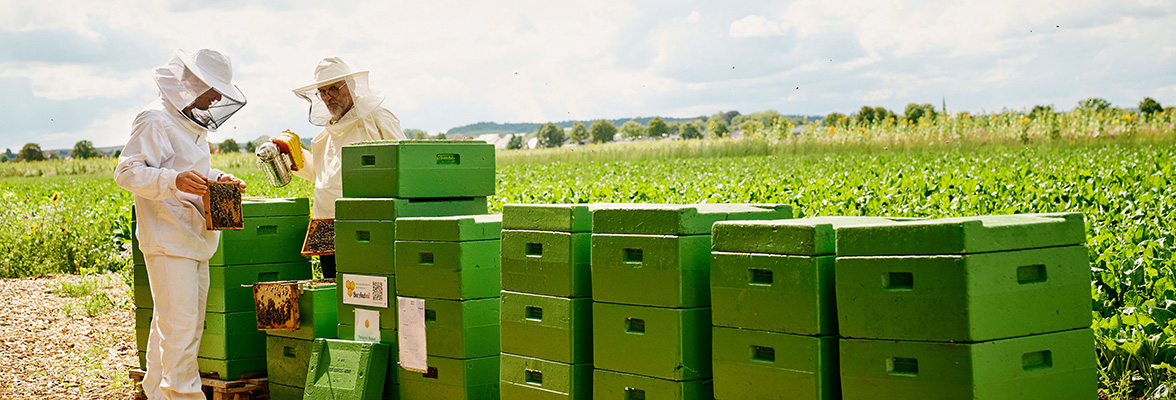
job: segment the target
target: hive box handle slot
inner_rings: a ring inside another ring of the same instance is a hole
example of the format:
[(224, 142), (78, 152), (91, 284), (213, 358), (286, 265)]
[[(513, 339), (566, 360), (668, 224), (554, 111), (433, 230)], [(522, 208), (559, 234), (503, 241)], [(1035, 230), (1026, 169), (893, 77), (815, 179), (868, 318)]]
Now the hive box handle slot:
[(291, 346), (284, 346), (283, 349), (283, 353), (284, 357), (289, 358), (296, 358), (295, 349)]
[(525, 252), (526, 256), (531, 257), (542, 257), (543, 251), (543, 245), (540, 243), (526, 243), (525, 248)]
[(525, 369), (525, 383), (542, 386), (542, 372), (540, 371), (529, 369)]
[(356, 231), (356, 241), (361, 243), (365, 243), (370, 242), (370, 231)]
[(543, 309), (540, 307), (531, 306), (527, 306), (525, 309), (526, 319), (536, 321), (542, 321), (543, 315)]
[(260, 225), (257, 227), (256, 234), (259, 236), (270, 236), (278, 234), (278, 226), (274, 225)]
[(637, 388), (625, 387), (625, 400), (646, 400), (645, 391)]
[(455, 153), (441, 153), (436, 155), (436, 165), (460, 165), (460, 155)]
[(643, 319), (627, 318), (626, 321), (626, 333), (639, 334), (645, 334), (645, 323)]
[(438, 371), (436, 367), (428, 367), (427, 372), (421, 375), (425, 378), (436, 379), (438, 379)]
[(908, 272), (888, 272), (883, 274), (883, 285), (886, 290), (912, 290), (914, 285), (913, 273)]
[(1029, 371), (1050, 368), (1052, 367), (1052, 353), (1048, 350), (1026, 353), (1022, 356), (1023, 367), (1024, 371)]
[(366, 167), (376, 166), (376, 159), (375, 155), (361, 155), (361, 166)]
[(770, 347), (751, 345), (751, 351), (752, 355), (751, 360), (761, 362), (774, 363), (775, 359), (775, 353), (774, 348)]
[(434, 253), (430, 252), (420, 252), (419, 255), (419, 264), (426, 265), (432, 265), (434, 262)]
[(1017, 279), (1019, 284), (1041, 283), (1047, 280), (1046, 270), (1045, 265), (1039, 264), (1033, 265), (1022, 266), (1017, 269)]
[(768, 286), (772, 285), (773, 281), (773, 273), (771, 270), (759, 269), (749, 269), (750, 281), (750, 285), (757, 285)]
[(643, 253), (642, 249), (626, 248), (623, 251), (623, 257), (624, 263), (633, 264), (641, 264), (643, 261)]
[(425, 321), (430, 322), (436, 321), (436, 311), (431, 309), (426, 309), (425, 312)]
[(887, 360), (887, 369), (889, 374), (894, 375), (901, 375), (916, 376), (918, 373), (918, 360), (914, 358), (908, 358), (894, 357)]

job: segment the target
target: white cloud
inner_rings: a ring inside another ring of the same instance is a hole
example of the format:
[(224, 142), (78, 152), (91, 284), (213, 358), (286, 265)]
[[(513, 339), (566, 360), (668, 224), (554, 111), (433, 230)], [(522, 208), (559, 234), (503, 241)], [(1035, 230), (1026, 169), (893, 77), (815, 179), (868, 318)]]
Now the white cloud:
[(69, 100), (92, 97), (109, 98), (124, 98), (129, 94), (137, 92), (150, 83), (149, 74), (142, 74), (123, 79), (114, 78), (120, 73), (106, 68), (72, 64), (51, 64), (38, 62), (20, 64), (0, 63), (0, 77), (11, 78), (23, 78), (29, 80), (34, 96), (51, 100)]
[(763, 16), (755, 15), (751, 15), (731, 23), (729, 32), (729, 36), (737, 38), (750, 37), (754, 37), (777, 36), (783, 33), (780, 24), (772, 21)]
[(686, 17), (684, 21), (690, 23), (697, 22), (701, 20), (701, 13), (696, 10), (694, 10)]

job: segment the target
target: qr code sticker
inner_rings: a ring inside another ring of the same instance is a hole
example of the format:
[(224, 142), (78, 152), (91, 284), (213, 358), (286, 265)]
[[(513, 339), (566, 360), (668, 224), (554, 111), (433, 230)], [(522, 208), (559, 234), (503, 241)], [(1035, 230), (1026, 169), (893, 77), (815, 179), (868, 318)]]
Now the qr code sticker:
[(372, 300), (378, 302), (382, 302), (384, 299), (384, 281), (372, 281)]

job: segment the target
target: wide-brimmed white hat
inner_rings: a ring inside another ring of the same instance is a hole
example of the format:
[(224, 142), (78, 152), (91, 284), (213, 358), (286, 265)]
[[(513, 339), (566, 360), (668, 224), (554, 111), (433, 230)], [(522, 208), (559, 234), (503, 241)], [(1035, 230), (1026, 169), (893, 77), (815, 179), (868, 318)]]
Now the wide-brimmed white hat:
[(236, 86), (232, 85), (232, 71), (230, 59), (225, 55), (217, 51), (208, 49), (200, 49), (193, 55), (181, 50), (176, 50), (175, 56), (198, 78), (221, 94), (239, 102), (244, 100), (244, 96)]
[(315, 89), (344, 79), (367, 75), (369, 71), (352, 71), (350, 66), (337, 57), (329, 57), (320, 61), (315, 70), (314, 77), (315, 83), (294, 89), (295, 92), (303, 92), (311, 89)]

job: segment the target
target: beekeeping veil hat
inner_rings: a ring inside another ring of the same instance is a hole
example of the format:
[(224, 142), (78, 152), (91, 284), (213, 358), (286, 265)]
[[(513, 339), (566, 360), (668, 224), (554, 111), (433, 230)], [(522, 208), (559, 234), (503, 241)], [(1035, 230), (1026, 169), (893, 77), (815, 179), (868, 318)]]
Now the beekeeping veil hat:
[(384, 94), (370, 87), (368, 81), (368, 71), (352, 71), (350, 67), (336, 56), (322, 59), (315, 69), (314, 78), (316, 82), (293, 90), (297, 96), (310, 102), (308, 121), (314, 125), (323, 126), (330, 124), (333, 117), (326, 104), (320, 96), (318, 89), (341, 81), (345, 83), (353, 99), (352, 107), (336, 124), (364, 117), (380, 106), (384, 98)]
[(176, 50), (168, 64), (156, 69), (154, 78), (163, 98), (178, 110), (183, 110), (193, 105), (195, 100), (210, 89), (220, 94), (221, 99), (214, 102), (205, 110), (192, 107), (191, 114), (185, 113), (192, 121), (210, 131), (214, 131), (246, 104), (246, 99), (240, 89), (231, 84), (232, 74), (231, 61), (227, 56), (217, 51), (202, 48), (193, 55), (181, 50)]

